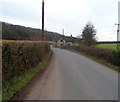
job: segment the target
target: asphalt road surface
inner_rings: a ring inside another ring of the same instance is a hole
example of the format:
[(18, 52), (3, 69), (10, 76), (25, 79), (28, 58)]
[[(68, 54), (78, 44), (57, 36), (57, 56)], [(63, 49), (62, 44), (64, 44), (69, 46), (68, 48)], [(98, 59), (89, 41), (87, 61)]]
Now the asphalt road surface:
[(118, 73), (105, 66), (91, 60), (87, 58), (77, 54), (71, 52), (66, 50), (56, 49), (58, 48), (53, 48), (54, 53), (52, 61), (51, 61), (49, 66), (41, 77), (40, 76), (26, 95), (25, 94), (24, 100), (117, 100), (118, 98)]

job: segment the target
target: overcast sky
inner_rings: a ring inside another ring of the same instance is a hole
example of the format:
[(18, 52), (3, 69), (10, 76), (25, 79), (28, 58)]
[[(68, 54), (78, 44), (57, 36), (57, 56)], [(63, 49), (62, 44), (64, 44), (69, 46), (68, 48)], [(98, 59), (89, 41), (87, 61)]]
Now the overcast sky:
[[(120, 0), (45, 0), (45, 29), (47, 29), (49, 31), (57, 32), (61, 34), (62, 34), (62, 30), (64, 27), (65, 31), (65, 35), (70, 36), (71, 34), (75, 37), (81, 34), (83, 29), (88, 22), (91, 22), (95, 27), (97, 31), (97, 39), (100, 41), (116, 41), (117, 37), (116, 30), (117, 32), (117, 26), (114, 24), (118, 22), (118, 1)], [(9, 23), (21, 25), (29, 27), (38, 28), (42, 29), (41, 28), (42, 24), (41, 25), (42, 0), (0, 0), (0, 21), (8, 22)]]

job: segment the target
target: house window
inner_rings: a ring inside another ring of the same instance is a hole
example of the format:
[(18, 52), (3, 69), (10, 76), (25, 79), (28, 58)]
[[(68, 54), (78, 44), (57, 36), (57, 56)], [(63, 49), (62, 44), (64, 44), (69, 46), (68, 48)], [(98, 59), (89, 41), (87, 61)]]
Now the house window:
[(60, 41), (63, 42), (63, 40)]

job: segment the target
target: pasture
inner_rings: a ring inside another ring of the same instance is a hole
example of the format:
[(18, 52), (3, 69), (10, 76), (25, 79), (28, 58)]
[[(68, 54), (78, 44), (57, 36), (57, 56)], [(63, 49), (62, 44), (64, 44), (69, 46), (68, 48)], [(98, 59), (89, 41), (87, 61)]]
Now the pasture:
[(117, 50), (117, 44), (97, 44), (96, 46), (100, 48), (109, 49), (113, 50)]

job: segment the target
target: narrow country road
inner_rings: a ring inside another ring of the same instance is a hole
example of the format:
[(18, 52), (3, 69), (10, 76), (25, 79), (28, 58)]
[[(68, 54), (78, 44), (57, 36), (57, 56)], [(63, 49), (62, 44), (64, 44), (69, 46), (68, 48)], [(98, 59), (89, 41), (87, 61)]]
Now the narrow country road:
[(49, 66), (41, 77), (39, 77), (32, 87), (24, 97), (23, 100), (117, 100), (118, 98), (118, 73), (115, 71), (111, 70), (111, 69), (104, 66), (87, 58), (77, 54), (71, 52), (66, 50), (56, 49), (58, 48), (53, 48), (54, 53), (52, 61), (51, 61)]

